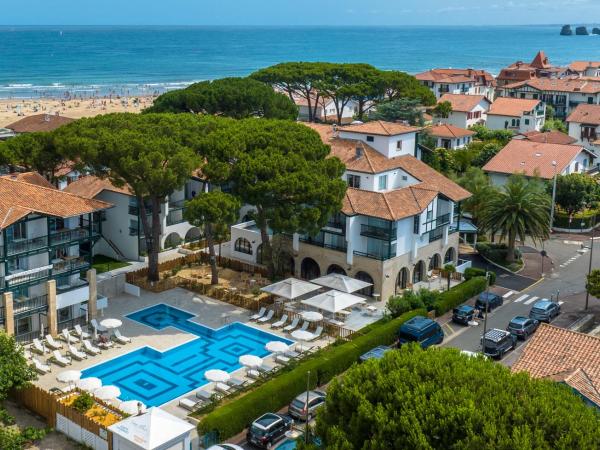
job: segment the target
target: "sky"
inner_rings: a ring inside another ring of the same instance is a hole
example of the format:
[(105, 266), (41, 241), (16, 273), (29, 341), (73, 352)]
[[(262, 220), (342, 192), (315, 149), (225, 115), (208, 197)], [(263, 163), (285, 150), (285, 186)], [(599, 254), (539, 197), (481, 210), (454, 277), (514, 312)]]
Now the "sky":
[(19, 0), (2, 9), (0, 24), (5, 25), (337, 25), (480, 25), (543, 24), (590, 24), (590, 18), (600, 20), (600, 0), (354, 0)]

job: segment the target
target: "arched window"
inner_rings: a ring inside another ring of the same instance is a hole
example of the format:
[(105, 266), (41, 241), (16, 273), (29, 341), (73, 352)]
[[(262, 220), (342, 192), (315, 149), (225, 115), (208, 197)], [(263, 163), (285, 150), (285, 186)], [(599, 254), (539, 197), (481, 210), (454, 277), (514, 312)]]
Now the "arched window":
[(261, 244), (257, 247), (256, 258), (256, 262), (259, 264), (264, 264), (263, 259), (263, 244)]
[(413, 274), (413, 284), (423, 281), (425, 273), (425, 265), (424, 261), (420, 260), (415, 266)]
[(251, 243), (246, 239), (244, 238), (238, 238), (235, 243), (234, 247), (234, 251), (251, 255), (253, 254), (252, 247)]
[(343, 268), (336, 264), (333, 264), (329, 266), (327, 270), (327, 274), (335, 273), (338, 274), (346, 275), (346, 271)]
[(320, 277), (320, 268), (317, 262), (311, 258), (305, 258), (301, 264), (301, 278), (305, 279), (310, 280)]
[(441, 256), (437, 253), (433, 255), (430, 260), (428, 270), (430, 270), (437, 269), (441, 267)]
[[(353, 277), (359, 280), (367, 282), (373, 284), (373, 278), (367, 273), (363, 271), (360, 271)], [(371, 285), (359, 291), (357, 291), (357, 294), (360, 294), (368, 296), (372, 296), (374, 292), (374, 287), (375, 286)]]
[(408, 287), (409, 279), (409, 272), (408, 268), (404, 267), (399, 271), (396, 282), (396, 291), (405, 289)]
[(444, 258), (444, 263), (447, 264), (455, 263), (456, 257), (456, 252), (454, 248), (455, 247), (450, 247), (447, 251)]

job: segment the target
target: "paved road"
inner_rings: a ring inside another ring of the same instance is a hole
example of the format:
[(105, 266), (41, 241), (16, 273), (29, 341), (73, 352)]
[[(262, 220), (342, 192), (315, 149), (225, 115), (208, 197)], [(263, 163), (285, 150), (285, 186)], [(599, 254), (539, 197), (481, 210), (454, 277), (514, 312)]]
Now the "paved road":
[(461, 254), (459, 258), (472, 261), (472, 267), (479, 268), (485, 270), (487, 269), (495, 272), (497, 276), (496, 281), (496, 285), (512, 290), (520, 291), (525, 289), (536, 282), (537, 280), (514, 273), (502, 268), (490, 264), (478, 254)]

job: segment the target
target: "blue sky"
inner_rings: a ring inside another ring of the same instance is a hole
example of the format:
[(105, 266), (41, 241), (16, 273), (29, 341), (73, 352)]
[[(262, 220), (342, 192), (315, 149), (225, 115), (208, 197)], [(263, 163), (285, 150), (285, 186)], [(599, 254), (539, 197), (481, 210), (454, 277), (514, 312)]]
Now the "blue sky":
[(2, 9), (0, 24), (9, 25), (80, 25), (84, 24), (101, 25), (332, 25), (404, 25), (441, 24), (456, 25), (589, 23), (590, 18), (600, 20), (600, 0), (351, 0), (19, 0)]

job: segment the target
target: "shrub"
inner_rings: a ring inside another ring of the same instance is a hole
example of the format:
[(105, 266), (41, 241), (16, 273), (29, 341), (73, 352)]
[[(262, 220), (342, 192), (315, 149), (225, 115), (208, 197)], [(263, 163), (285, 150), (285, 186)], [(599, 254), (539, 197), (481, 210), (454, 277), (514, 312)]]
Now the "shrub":
[[(484, 269), (476, 268), (470, 267), (472, 268), (468, 268), (464, 271), (464, 275), (465, 281), (469, 281), (471, 279), (475, 277), (485, 277), (486, 272)], [(494, 285), (495, 283), (496, 277), (496, 273), (493, 271), (488, 271), (490, 280), (490, 285)]]
[(439, 295), (438, 291), (433, 291), (423, 288), (416, 292), (409, 290), (407, 290), (400, 295), (390, 297), (387, 303), (386, 308), (389, 313), (392, 317), (397, 317), (404, 313), (412, 310), (425, 308), (429, 310), (433, 309), (433, 306), (437, 300)]
[(437, 317), (461, 304), (472, 297), (484, 291), (486, 287), (486, 281), (485, 277), (475, 277), (456, 286), (440, 294), (434, 306)]
[(204, 434), (216, 430), (221, 440), (226, 439), (240, 432), (250, 423), (262, 414), (272, 411), (278, 411), (306, 389), (307, 383), (307, 374), (310, 370), (310, 387), (313, 388), (329, 381), (335, 376), (343, 372), (358, 361), (359, 356), (379, 345), (389, 345), (395, 341), (397, 330), (402, 323), (419, 314), (425, 314), (424, 310), (406, 313), (393, 320), (382, 320), (370, 327), (368, 332), (340, 345), (326, 348), (311, 358), (301, 362), (292, 370), (285, 372), (266, 382), (248, 394), (218, 408), (204, 417), (198, 425), (199, 434)]
[(72, 407), (79, 411), (83, 413), (87, 411), (94, 405), (94, 401), (92, 397), (89, 393), (86, 392), (79, 395), (73, 402)]
[[(478, 243), (476, 246), (477, 251), (485, 258), (493, 262), (498, 263), (504, 263), (508, 252), (508, 248), (506, 244), (492, 243)], [(521, 252), (517, 249), (515, 249), (515, 258), (519, 261), (521, 258)]]

